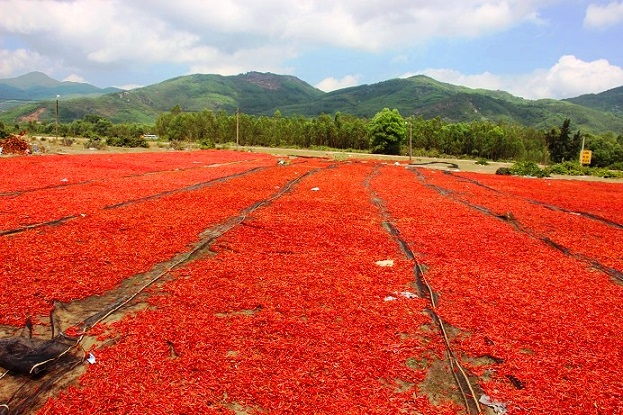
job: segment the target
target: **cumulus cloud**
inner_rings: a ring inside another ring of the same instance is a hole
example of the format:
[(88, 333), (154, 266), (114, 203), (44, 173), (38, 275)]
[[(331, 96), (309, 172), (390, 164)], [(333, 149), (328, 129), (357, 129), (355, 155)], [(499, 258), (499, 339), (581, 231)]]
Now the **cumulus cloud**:
[(479, 74), (464, 74), (458, 71), (451, 69), (433, 69), (431, 68), (417, 73), (411, 72), (402, 75), (401, 77), (405, 78), (419, 74), (424, 74), (436, 80), (456, 85), (460, 85), (467, 86), (471, 88), (479, 88), (495, 90), (502, 89), (505, 87), (502, 77), (486, 72)]
[(72, 74), (63, 79), (63, 81), (73, 82), (80, 83), (88, 83), (88, 81), (84, 78), (76, 74)]
[(326, 92), (334, 91), (335, 90), (354, 86), (358, 85), (360, 81), (360, 76), (356, 75), (347, 75), (340, 79), (329, 77), (324, 79), (314, 86), (319, 89)]
[(283, 62), (303, 51), (314, 48), (331, 46), (369, 51), (376, 51), (413, 45), (431, 38), (475, 37), (494, 33), (523, 23), (539, 21), (538, 9), (544, 0), (447, 0), (443, 2), (431, 2), (427, 0), (397, 0), (389, 7), (386, 1), (371, 0), (364, 3), (354, 0), (328, 1), (265, 0), (261, 2), (241, 2), (237, 0), (188, 0), (181, 2), (154, 0), (147, 4), (141, 0), (42, 0), (36, 1), (2, 0), (3, 15), (12, 17), (0, 20), (0, 34), (7, 38), (18, 38), (32, 54), (36, 53), (69, 67), (131, 67), (137, 63), (170, 63), (186, 65), (191, 70), (217, 70), (225, 72), (255, 70), (261, 67), (280, 69)]
[(39, 70), (44, 71), (48, 68), (49, 62), (45, 59), (39, 53), (25, 49), (9, 50), (4, 50), (0, 49), (0, 77), (5, 78), (13, 76), (17, 74), (22, 74), (27, 71)]
[(584, 21), (584, 27), (603, 29), (623, 22), (623, 2), (613, 1), (606, 5), (594, 4), (590, 4), (587, 8)]
[[(623, 68), (610, 64), (607, 60), (603, 59), (587, 62), (572, 55), (565, 55), (554, 65), (548, 69), (540, 69), (528, 74), (518, 75), (499, 75), (488, 73), (466, 75), (454, 70), (446, 69), (427, 69), (419, 72), (440, 81), (458, 85), (495, 90), (503, 90), (518, 96), (530, 99), (550, 98), (563, 99), (590, 93), (599, 93), (616, 87), (623, 86)], [(410, 73), (402, 76), (410, 76), (415, 73)]]
[(228, 53), (214, 48), (198, 48), (193, 50), (186, 56), (180, 59), (185, 59), (189, 66), (189, 73), (216, 73), (224, 75), (234, 75), (252, 70), (256, 71), (277, 73), (282, 74), (292, 74), (293, 69), (281, 64), (283, 59), (295, 56), (295, 52), (285, 47), (276, 47), (268, 45), (262, 47), (246, 49), (243, 48), (232, 53)]
[(134, 89), (139, 88), (144, 86), (145, 85), (133, 84), (127, 84), (123, 85), (112, 85), (115, 87), (124, 90), (128, 91)]
[[(563, 4), (564, 0), (445, 0), (441, 2), (426, 0), (395, 0), (389, 6), (386, 0), (300, 0), (264, 0), (260, 2), (241, 2), (237, 0), (187, 0), (180, 2), (153, 0), (147, 5), (141, 0), (1, 0), (3, 15), (12, 17), (0, 20), (0, 75), (10, 76), (33, 70), (72, 73), (73, 79), (91, 78), (94, 70), (101, 74), (113, 69), (120, 73), (159, 67), (175, 67), (177, 73), (216, 73), (228, 75), (254, 70), (288, 74), (298, 72), (289, 62), (308, 51), (336, 48), (357, 50), (379, 55), (397, 52), (390, 64), (404, 64), (409, 55), (399, 55), (404, 51), (432, 40), (476, 38), (496, 34), (524, 24), (544, 24), (539, 12), (548, 5)], [(572, 56), (565, 56), (553, 67), (521, 76), (506, 76), (487, 73), (467, 75), (451, 70), (429, 69), (428, 73), (438, 79), (471, 86), (506, 90), (529, 98), (570, 96), (578, 93), (599, 91), (620, 84), (620, 68), (605, 61), (584, 62)], [(605, 5), (592, 5), (587, 8), (585, 23), (587, 27), (604, 27), (623, 20), (623, 1), (617, 0)], [(328, 91), (359, 84), (360, 76), (349, 75), (339, 79), (330, 76), (316, 84), (319, 88)], [(145, 83), (144, 79), (125, 78), (118, 83)], [(7, 45), (18, 46), (11, 51)]]
[(623, 68), (610, 64), (607, 60), (603, 59), (587, 62), (581, 60), (571, 55), (567, 55), (562, 57), (547, 73), (546, 82), (553, 96), (570, 97), (586, 93), (602, 92), (605, 90), (623, 85)]
[(355, 1), (327, 2), (306, 2), (304, 9), (300, 7), (284, 6), (291, 11), (284, 35), (294, 40), (372, 51), (424, 42), (433, 38), (458, 38), (482, 36), (501, 31), (525, 22), (540, 22), (537, 11), (538, 1), (519, 1), (447, 0), (443, 2), (431, 2), (427, 0), (402, 0), (394, 2), (389, 6), (386, 1), (374, 0), (363, 3)]

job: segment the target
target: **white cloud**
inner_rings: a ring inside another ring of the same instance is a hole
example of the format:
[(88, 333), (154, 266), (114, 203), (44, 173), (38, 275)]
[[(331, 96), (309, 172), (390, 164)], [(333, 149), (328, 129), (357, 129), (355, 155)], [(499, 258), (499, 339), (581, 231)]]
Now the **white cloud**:
[[(549, 5), (565, 4), (564, 0), (447, 0), (435, 2), (428, 0), (395, 0), (389, 4), (384, 0), (270, 0), (242, 2), (238, 0), (187, 0), (180, 2), (153, 0), (147, 5), (143, 0), (1, 0), (3, 14), (12, 18), (0, 19), (0, 75), (11, 76), (34, 70), (56, 73), (64, 71), (63, 78), (79, 81), (93, 77), (92, 69), (102, 74), (111, 69), (121, 73), (167, 66), (186, 73), (216, 73), (228, 75), (254, 70), (288, 74), (296, 73), (288, 61), (308, 51), (347, 48), (388, 56), (395, 52), (396, 56), (388, 60), (389, 65), (404, 64), (410, 56), (398, 54), (432, 40), (475, 38), (492, 35), (526, 24), (544, 24), (538, 12)], [(621, 69), (604, 60), (585, 62), (572, 56), (565, 56), (553, 67), (518, 76), (485, 73), (469, 75), (446, 69), (430, 69), (425, 72), (437, 79), (470, 86), (505, 90), (528, 98), (565, 97), (587, 92), (598, 92), (621, 84)], [(605, 5), (591, 5), (587, 8), (585, 22), (586, 27), (605, 27), (623, 20), (623, 1), (617, 0)], [(318, 88), (328, 91), (360, 84), (361, 75), (349, 75), (339, 79), (330, 76), (317, 84)], [(123, 79), (117, 83), (145, 84), (145, 79)], [(19, 45), (19, 50), (6, 50), (8, 44)]]
[(305, 2), (303, 7), (284, 5), (288, 23), (283, 34), (292, 40), (373, 51), (425, 42), (433, 38), (454, 38), (477, 37), (505, 30), (525, 22), (540, 23), (537, 8), (547, 2), (512, 0), (502, 1), (488, 0), (448, 0), (441, 2), (431, 2), (427, 0), (405, 0), (395, 1), (389, 4), (385, 1), (375, 0), (366, 2), (352, 1), (330, 2), (329, 1)]
[(602, 92), (605, 90), (623, 85), (623, 68), (610, 64), (607, 60), (603, 59), (587, 62), (581, 60), (572, 55), (568, 55), (560, 58), (557, 64), (548, 71), (546, 81), (553, 96), (570, 97), (586, 93)]
[[(467, 75), (451, 69), (427, 69), (418, 73), (427, 75), (439, 81), (476, 88), (481, 88), (493, 90), (503, 90), (518, 96), (530, 99), (550, 98), (563, 99), (590, 93), (599, 93), (616, 87), (623, 86), (623, 68), (611, 64), (604, 59), (586, 62), (571, 55), (565, 55), (554, 65), (548, 69), (540, 69), (528, 74), (516, 75), (499, 75), (487, 73)], [(411, 76), (415, 73), (407, 73), (403, 77)]]
[(471, 88), (479, 88), (495, 90), (504, 88), (504, 83), (501, 77), (487, 72), (480, 74), (475, 74), (469, 75), (463, 74), (458, 71), (451, 69), (445, 69), (429, 69), (416, 73), (411, 72), (402, 75), (401, 78), (409, 77), (418, 74), (424, 74), (436, 80), (456, 85), (460, 85), (467, 86)]
[(355, 86), (359, 84), (360, 76), (356, 75), (347, 75), (340, 79), (329, 77), (324, 79), (314, 86), (319, 89), (323, 91), (328, 92), (344, 88)]
[(0, 34), (5, 38), (20, 39), (31, 53), (45, 56), (66, 68), (99, 67), (129, 68), (137, 64), (164, 63), (185, 65), (191, 70), (219, 70), (224, 72), (256, 70), (260, 67), (279, 69), (291, 57), (311, 48), (340, 47), (369, 51), (383, 51), (389, 48), (407, 47), (434, 38), (460, 38), (487, 35), (527, 22), (538, 22), (538, 8), (544, 4), (563, 0), (449, 0), (434, 3), (427, 0), (396, 0), (390, 5), (380, 0), (370, 0), (362, 4), (359, 0), (324, 1), (264, 0), (260, 2), (241, 2), (237, 0), (187, 0), (180, 2), (153, 0), (147, 4), (141, 0), (41, 0), (37, 1), (2, 0), (2, 15), (11, 17), (0, 21)]
[(224, 75), (234, 75), (245, 72), (251, 71), (272, 72), (282, 74), (292, 74), (292, 69), (281, 65), (282, 58), (289, 58), (294, 56), (294, 52), (289, 50), (285, 47), (266, 46), (250, 49), (241, 49), (229, 54), (215, 48), (202, 47), (189, 51), (187, 55), (178, 57), (179, 61), (185, 61), (189, 66), (189, 73), (216, 73)]
[(584, 27), (603, 29), (623, 22), (623, 2), (613, 1), (606, 5), (594, 4), (590, 4), (587, 8), (584, 21)]
[(133, 84), (128, 84), (124, 85), (118, 85), (114, 86), (114, 87), (128, 91), (134, 89), (139, 88), (144, 86), (145, 85)]
[(36, 70), (40, 70), (45, 72), (46, 69), (49, 69), (47, 60), (38, 53), (24, 49), (10, 50), (4, 50), (0, 49), (0, 77), (5, 78), (23, 74), (24, 72), (28, 72)]
[(84, 78), (76, 74), (72, 74), (63, 79), (63, 81), (73, 82), (80, 83), (88, 83), (88, 81)]

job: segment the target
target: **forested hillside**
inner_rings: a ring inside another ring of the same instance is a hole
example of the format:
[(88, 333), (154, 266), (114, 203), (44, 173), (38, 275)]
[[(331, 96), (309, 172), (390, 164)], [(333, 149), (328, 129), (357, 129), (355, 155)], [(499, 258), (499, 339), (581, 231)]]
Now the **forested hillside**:
[[(560, 125), (568, 118), (581, 130), (597, 134), (623, 131), (623, 115), (619, 109), (623, 107), (621, 88), (592, 96), (586, 96), (571, 100), (526, 100), (502, 91), (474, 89), (439, 82), (426, 76), (416, 76), (404, 79), (394, 79), (370, 85), (363, 85), (325, 93), (295, 77), (265, 73), (251, 72), (235, 76), (203, 75), (183, 76), (145, 87), (111, 94), (96, 98), (84, 98), (62, 101), (58, 113), (60, 122), (71, 122), (87, 115), (101, 116), (115, 123), (154, 123), (159, 115), (178, 105), (183, 112), (196, 112), (204, 110), (221, 111), (231, 114), (237, 111), (254, 116), (271, 115), (278, 111), (285, 116), (317, 117), (322, 114), (334, 114), (338, 112), (368, 119), (385, 107), (397, 109), (403, 116), (421, 116), (425, 119), (440, 118), (449, 123), (483, 121), (513, 124), (545, 130)], [(7, 124), (32, 120), (52, 122), (55, 117), (54, 101), (47, 101), (0, 112), (0, 120)]]

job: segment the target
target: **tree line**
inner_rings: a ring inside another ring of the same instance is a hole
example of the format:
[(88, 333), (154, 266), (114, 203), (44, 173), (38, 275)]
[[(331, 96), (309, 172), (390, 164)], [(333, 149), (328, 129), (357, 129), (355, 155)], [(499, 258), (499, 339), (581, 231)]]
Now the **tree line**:
[[(411, 148), (413, 156), (439, 156), (466, 157), (493, 160), (512, 160), (542, 163), (578, 160), (582, 143), (593, 152), (592, 166), (601, 167), (623, 164), (623, 136), (610, 133), (595, 135), (572, 130), (571, 121), (567, 119), (563, 124), (546, 131), (514, 124), (498, 123), (486, 120), (456, 123), (446, 121), (439, 117), (428, 119), (413, 116), (403, 117), (395, 110), (383, 109), (371, 120), (343, 113), (323, 114), (313, 118), (298, 116), (282, 116), (278, 110), (271, 116), (258, 116), (241, 113), (230, 114), (224, 111), (205, 110), (198, 112), (185, 112), (177, 106), (157, 118), (155, 125), (131, 124), (115, 124), (103, 117), (89, 114), (82, 119), (58, 125), (58, 136), (63, 137), (84, 137), (94, 139), (105, 139), (112, 145), (136, 145), (144, 134), (157, 134), (160, 138), (173, 142), (186, 141), (195, 142), (207, 148), (230, 143), (246, 146), (309, 148), (325, 148), (407, 155)], [(37, 123), (32, 121), (14, 126), (16, 130), (25, 130), (32, 134), (56, 135), (56, 123)], [(6, 126), (0, 126), (0, 131), (6, 131)]]
[[(348, 150), (375, 151), (376, 145), (369, 129), (373, 121), (338, 112), (334, 115), (322, 114), (314, 118), (307, 118), (302, 116), (284, 117), (278, 111), (272, 116), (255, 116), (244, 114), (228, 114), (223, 111), (214, 112), (209, 110), (187, 114), (176, 107), (169, 112), (161, 115), (156, 122), (155, 131), (159, 136), (172, 140), (184, 139), (201, 143), (223, 144), (237, 140), (237, 144), (248, 146), (287, 147), (309, 148), (314, 147), (323, 147)], [(478, 121), (467, 123), (447, 123), (439, 117), (426, 120), (421, 117), (402, 117), (398, 114), (395, 120), (391, 118), (381, 122), (398, 123), (401, 127), (395, 143), (387, 152), (391, 154), (407, 154), (409, 141), (415, 155), (428, 156), (465, 156), (495, 160), (518, 159), (545, 162), (549, 156), (544, 133), (531, 128), (494, 123), (489, 121)]]
[(512, 160), (542, 163), (578, 160), (583, 140), (586, 148), (593, 151), (593, 167), (605, 167), (623, 163), (623, 135), (616, 136), (612, 133), (597, 135), (571, 131), (571, 121), (567, 118), (561, 126), (545, 131), (513, 124), (499, 123), (485, 120), (459, 123), (450, 123), (440, 118), (402, 117), (397, 110), (383, 109), (371, 120), (337, 112), (333, 115), (322, 114), (314, 118), (299, 116), (283, 117), (278, 110), (271, 116), (256, 116), (245, 114), (229, 114), (223, 111), (184, 112), (177, 106), (169, 112), (159, 115), (154, 129), (157, 135), (172, 141), (189, 140), (208, 146), (219, 144), (234, 143), (244, 146), (326, 148), (406, 155), (411, 148), (414, 156), (446, 156), (479, 158), (491, 160)]

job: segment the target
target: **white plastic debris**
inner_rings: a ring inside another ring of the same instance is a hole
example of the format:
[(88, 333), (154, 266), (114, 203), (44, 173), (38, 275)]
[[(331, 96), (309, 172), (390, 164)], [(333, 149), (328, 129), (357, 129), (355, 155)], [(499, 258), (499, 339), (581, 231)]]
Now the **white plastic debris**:
[(70, 181), (66, 178), (64, 178), (59, 181), (63, 182), (67, 182)]
[(94, 355), (91, 353), (89, 353), (88, 358), (87, 356), (86, 361), (90, 364), (94, 364), (96, 363), (96, 359)]
[(414, 293), (407, 291), (398, 293), (397, 294), (408, 299), (418, 298), (418, 295)]
[(400, 166), (400, 163), (399, 162), (395, 162), (395, 164), (396, 166)]
[(319, 187), (315, 187), (310, 189), (312, 191), (319, 191), (320, 190)]
[(419, 298), (417, 294), (416, 294), (412, 292), (406, 291), (404, 292), (396, 292), (392, 293), (393, 295), (388, 296), (384, 298), (384, 301), (395, 301), (399, 299), (399, 297), (410, 299)]
[(505, 404), (497, 401), (493, 401), (488, 395), (483, 394), (479, 399), (479, 402), (488, 407), (492, 408), (495, 413), (498, 414), (502, 415), (507, 413), (507, 409)]
[(376, 265), (380, 266), (381, 267), (393, 267), (394, 263), (394, 261), (390, 259), (386, 260), (384, 260), (376, 261)]

